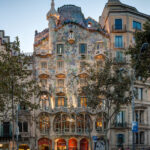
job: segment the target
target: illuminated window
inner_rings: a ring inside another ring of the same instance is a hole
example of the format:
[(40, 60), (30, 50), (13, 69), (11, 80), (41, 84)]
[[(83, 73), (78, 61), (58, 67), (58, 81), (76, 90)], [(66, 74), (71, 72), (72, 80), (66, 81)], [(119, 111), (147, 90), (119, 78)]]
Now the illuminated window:
[(40, 128), (41, 132), (46, 133), (50, 128), (50, 119), (48, 115), (44, 114), (43, 113), (40, 117), (40, 121), (39, 119), (40, 123)]
[(87, 98), (85, 97), (81, 97), (80, 99), (81, 103), (81, 107), (87, 107)]
[(103, 113), (99, 114), (99, 115), (96, 120), (95, 124), (96, 130), (97, 132), (101, 132), (105, 130), (106, 128), (106, 122), (102, 114)]
[(49, 108), (49, 100), (48, 95), (44, 94), (42, 94), (40, 98), (40, 108), (44, 110), (48, 110)]
[(65, 98), (63, 97), (58, 97), (58, 107), (64, 106), (65, 100)]

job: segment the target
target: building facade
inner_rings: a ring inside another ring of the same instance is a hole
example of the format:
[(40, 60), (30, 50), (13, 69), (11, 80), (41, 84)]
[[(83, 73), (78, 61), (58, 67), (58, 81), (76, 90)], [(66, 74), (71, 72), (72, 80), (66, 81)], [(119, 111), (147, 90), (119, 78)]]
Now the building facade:
[[(135, 8), (122, 3), (118, 0), (108, 0), (100, 17), (98, 22), (91, 18), (92, 17), (85, 18), (81, 10), (81, 8), (73, 5), (65, 5), (61, 7), (56, 11), (54, 7), (54, 0), (51, 1), (51, 10), (47, 13), (48, 27), (41, 32), (35, 31), (33, 61), (31, 61), (31, 66), (27, 69), (33, 70), (33, 74), (40, 86), (41, 90), (38, 98), (35, 94), (34, 101), (35, 103), (39, 104), (39, 109), (30, 112), (23, 106), (19, 107), (18, 116), (19, 138), (16, 144), (18, 144), (19, 150), (75, 150), (92, 150), (96, 149), (105, 150), (105, 132), (106, 124), (103, 118), (103, 113), (105, 110), (102, 103), (101, 108), (93, 109), (87, 107), (87, 98), (78, 89), (84, 85), (84, 81), (88, 74), (84, 68), (84, 63), (99, 63), (104, 60), (104, 56), (106, 55), (112, 59), (114, 64), (127, 65), (131, 59), (124, 55), (129, 46), (134, 44), (135, 42), (133, 33), (137, 30), (142, 30), (144, 22), (149, 20), (149, 16), (140, 12)], [(138, 94), (137, 94), (135, 102), (135, 118), (139, 125), (139, 131), (134, 136), (134, 142), (137, 150), (146, 149), (150, 148), (150, 92), (150, 86), (149, 82), (143, 83), (140, 78), (136, 81), (135, 88)], [(120, 148), (131, 149), (132, 147), (132, 110), (131, 106), (122, 106), (120, 112), (116, 117), (115, 123), (113, 122), (109, 131), (109, 146), (110, 150), (116, 150)], [(4, 123), (0, 123), (0, 150), (6, 150), (11, 149), (11, 141), (12, 137), (11, 132), (11, 126), (8, 122)], [(0, 32), (0, 49), (4, 49), (3, 43), (4, 41), (8, 42), (9, 38), (4, 37), (4, 32)], [(72, 79), (76, 76), (78, 77), (78, 82), (72, 83)]]
[[(84, 69), (83, 64), (85, 62), (91, 63), (100, 61), (102, 58), (104, 53), (109, 53), (108, 57), (112, 58), (114, 63), (123, 65), (127, 65), (130, 59), (125, 56), (125, 53), (129, 46), (134, 44), (135, 42), (133, 33), (137, 30), (142, 30), (143, 24), (150, 18), (149, 16), (139, 12), (136, 8), (126, 5), (117, 0), (109, 0), (105, 6), (102, 14), (100, 17), (98, 22), (91, 18), (85, 18), (79, 7), (72, 5), (67, 5), (60, 7), (57, 12), (54, 7), (54, 1), (52, 0), (51, 8), (47, 15), (48, 24), (49, 24), (48, 28), (41, 32), (35, 32), (34, 55), (34, 63), (35, 75), (42, 89), (40, 99), (35, 100), (40, 103), (40, 109), (35, 112), (35, 117), (37, 122), (35, 126), (36, 148), (43, 150), (48, 149), (62, 150), (67, 149), (71, 150), (76, 149), (92, 149), (96, 148), (95, 145), (94, 138), (98, 138), (101, 142), (102, 146), (105, 136), (105, 123), (102, 116), (104, 110), (103, 107), (101, 109), (93, 110), (87, 107), (86, 101), (86, 97), (77, 91), (83, 83), (87, 73)], [(150, 130), (149, 126), (150, 122), (149, 115), (150, 114), (149, 83), (145, 84), (140, 80), (136, 82), (135, 88), (136, 88), (138, 95), (135, 104), (135, 116), (136, 120), (139, 124), (139, 131), (134, 136), (134, 142), (137, 149), (146, 148), (150, 147)], [(111, 149), (128, 148), (132, 148), (132, 110), (131, 106), (123, 106), (119, 114), (117, 115), (115, 123), (111, 125), (109, 143)], [(80, 77), (78, 84), (69, 86), (73, 75)]]

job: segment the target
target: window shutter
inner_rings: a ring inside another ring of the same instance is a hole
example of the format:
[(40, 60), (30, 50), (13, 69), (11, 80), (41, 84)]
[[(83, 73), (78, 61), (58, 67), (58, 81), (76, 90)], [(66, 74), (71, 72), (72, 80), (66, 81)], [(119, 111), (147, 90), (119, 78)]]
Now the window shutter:
[(65, 96), (64, 101), (64, 107), (67, 107), (67, 98)]
[(120, 29), (121, 31), (122, 27), (122, 19), (115, 19), (115, 29)]
[(56, 97), (55, 100), (55, 107), (58, 107), (58, 97)]
[(1, 133), (1, 136), (3, 136), (3, 123), (1, 123), (1, 131), (0, 129)]
[(80, 97), (78, 97), (78, 107), (81, 107), (81, 104)]

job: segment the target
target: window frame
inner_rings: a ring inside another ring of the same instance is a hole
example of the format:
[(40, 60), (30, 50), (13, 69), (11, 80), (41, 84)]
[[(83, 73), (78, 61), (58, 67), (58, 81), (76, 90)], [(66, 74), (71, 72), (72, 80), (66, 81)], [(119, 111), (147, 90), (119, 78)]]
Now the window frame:
[(123, 48), (124, 46), (124, 41), (123, 43), (124, 39), (123, 41), (123, 35), (116, 35), (115, 38), (115, 48)]
[[(87, 47), (88, 49), (87, 43), (81, 42), (83, 43), (79, 43), (79, 54), (82, 55), (86, 55), (87, 53)], [(85, 45), (85, 52), (81, 52), (82, 50), (81, 49), (81, 45)]]
[[(114, 21), (115, 21), (114, 25), (115, 24), (115, 30), (122, 30), (123, 29), (123, 21), (122, 18), (116, 18)], [(116, 22), (117, 20), (121, 20), (121, 25), (118, 25), (116, 26)], [(120, 27), (119, 29), (118, 27)], [(117, 28), (116, 28), (117, 27)]]

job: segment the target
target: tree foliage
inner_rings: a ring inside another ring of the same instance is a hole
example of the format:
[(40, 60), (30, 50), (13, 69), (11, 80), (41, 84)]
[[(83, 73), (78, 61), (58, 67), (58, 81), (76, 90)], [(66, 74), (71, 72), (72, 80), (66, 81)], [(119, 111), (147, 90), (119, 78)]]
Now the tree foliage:
[(29, 64), (30, 66), (31, 60), (31, 56), (27, 56), (21, 53), (20, 48), (20, 43), (18, 38), (16, 38), (16, 39), (13, 43), (9, 43), (5, 44), (5, 49), (0, 51), (0, 111), (2, 112), (6, 112), (6, 114), (11, 110), (12, 106), (12, 97), (14, 101), (14, 104), (18, 104), (18, 103), (32, 109), (35, 108), (37, 108), (37, 105), (33, 104), (31, 100), (34, 97), (32, 96), (38, 92), (38, 87), (36, 84), (36, 83), (33, 78), (32, 71), (28, 69)]
[[(150, 71), (150, 22), (146, 22), (143, 26), (144, 31), (138, 31), (138, 30), (134, 33), (135, 43), (132, 47), (131, 45), (127, 53), (128, 54), (131, 56), (131, 64), (133, 69), (135, 69), (136, 75), (136, 77), (140, 77), (139, 76), (146, 80), (150, 75), (149, 73)], [(149, 47), (143, 51), (142, 50), (141, 52), (143, 43), (148, 43), (149, 45)]]
[(87, 97), (87, 105), (93, 108), (95, 108), (101, 106), (103, 102), (106, 105), (104, 105), (107, 111), (107, 113), (105, 113), (105, 119), (108, 121), (117, 113), (120, 111), (120, 107), (123, 105), (128, 105), (131, 101), (132, 98), (130, 88), (130, 77), (128, 73), (119, 66), (114, 66), (111, 60), (106, 60), (103, 66), (103, 67), (98, 68), (94, 67), (97, 65), (88, 65), (87, 71), (88, 73), (88, 75), (86, 79), (86, 85), (81, 88), (81, 92)]

